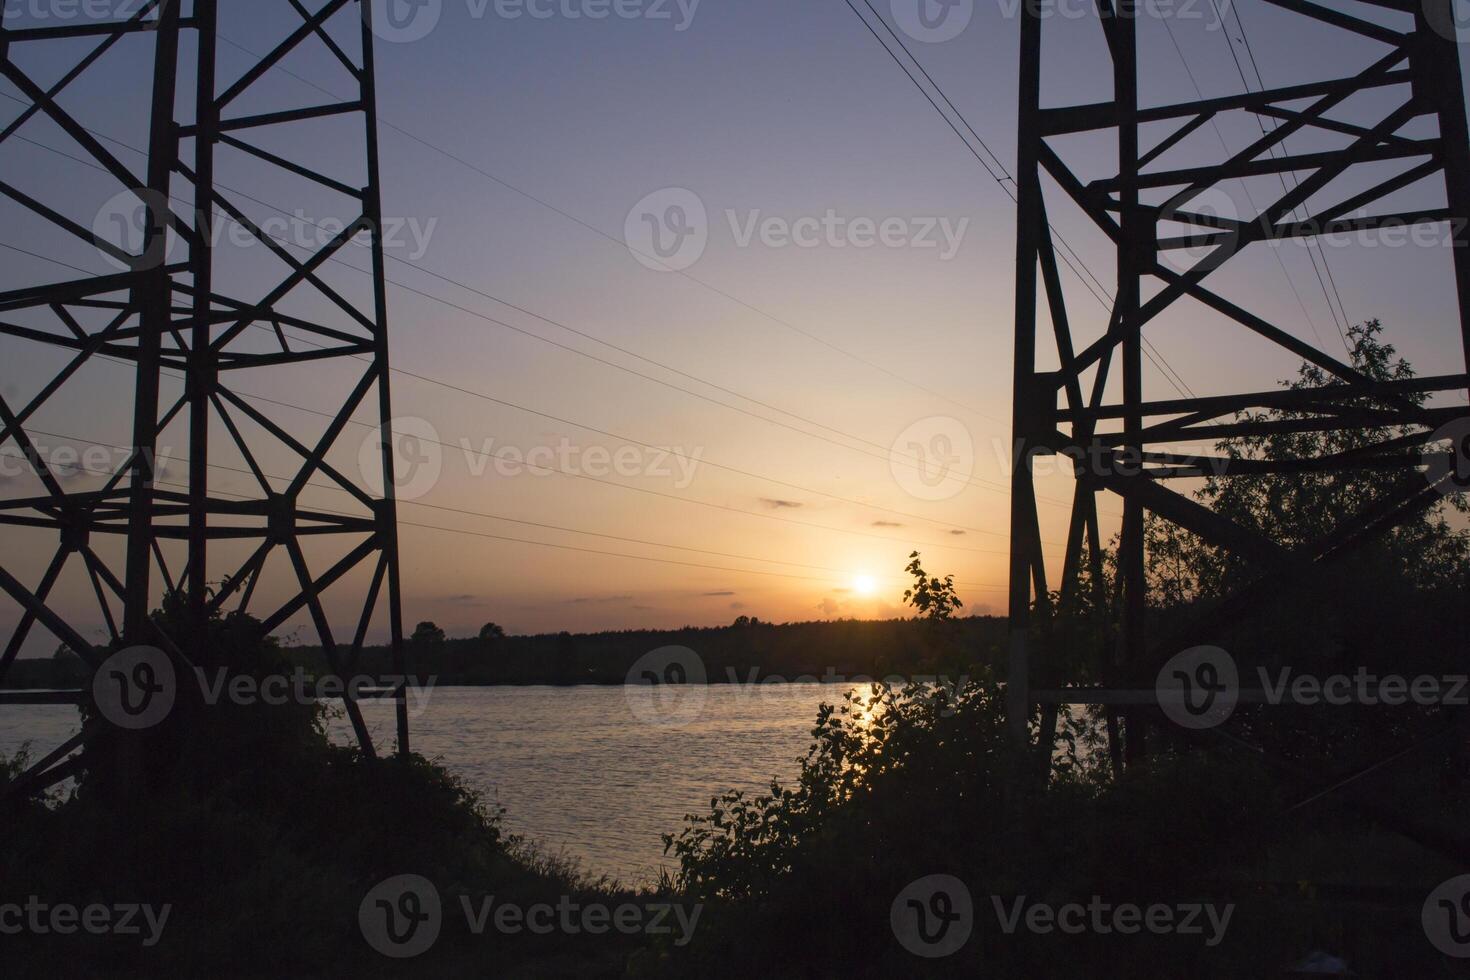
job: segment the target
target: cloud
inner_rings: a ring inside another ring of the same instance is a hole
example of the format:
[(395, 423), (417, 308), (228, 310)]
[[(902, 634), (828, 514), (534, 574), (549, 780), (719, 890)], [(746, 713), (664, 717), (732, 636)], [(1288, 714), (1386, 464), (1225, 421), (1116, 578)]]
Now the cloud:
[(966, 531), (957, 529), (952, 529), (948, 533), (953, 536), (964, 536), (968, 533)]
[(746, 603), (737, 601), (730, 603), (730, 608), (733, 610), (741, 610), (746, 608)]
[(830, 617), (836, 616), (840, 610), (840, 602), (828, 596), (816, 607), (824, 614)]
[(900, 528), (904, 526), (902, 523), (882, 520), (878, 520), (873, 522), (871, 526), (875, 527), (894, 528)]
[(759, 498), (761, 503), (772, 509), (796, 509), (805, 506), (800, 502), (792, 501), (776, 498)]
[(702, 593), (702, 596), (707, 597), (728, 597), (736, 595), (737, 593), (733, 591), (713, 591)]
[(570, 604), (597, 604), (631, 602), (634, 598), (632, 595), (621, 595), (619, 596), (595, 597), (578, 597), (566, 601)]

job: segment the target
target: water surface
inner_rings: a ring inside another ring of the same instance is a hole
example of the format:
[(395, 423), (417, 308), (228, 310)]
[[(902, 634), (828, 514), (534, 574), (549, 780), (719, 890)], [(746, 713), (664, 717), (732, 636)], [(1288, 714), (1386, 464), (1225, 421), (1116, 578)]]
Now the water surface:
[[(662, 853), (661, 834), (679, 830), (685, 813), (706, 811), (711, 797), (730, 789), (765, 791), (773, 777), (788, 782), (798, 773), (820, 702), (840, 703), (846, 687), (816, 684), (750, 685), (724, 684), (696, 688), (620, 687), (510, 687), (448, 688), (432, 690), (411, 724), (413, 748), (460, 775), (490, 802), (506, 808), (505, 827), (579, 859), (586, 870), (619, 878), (626, 883), (651, 880), (659, 867), (675, 867)], [(11, 707), (0, 708), (0, 752), (11, 753), (27, 738), (34, 741), (33, 758), (45, 753), (79, 729), (73, 707)], [(368, 701), (363, 711), (377, 743), (385, 749), (393, 744), (394, 728), (390, 704)], [(350, 739), (350, 729), (340, 717), (332, 725), (335, 740)]]

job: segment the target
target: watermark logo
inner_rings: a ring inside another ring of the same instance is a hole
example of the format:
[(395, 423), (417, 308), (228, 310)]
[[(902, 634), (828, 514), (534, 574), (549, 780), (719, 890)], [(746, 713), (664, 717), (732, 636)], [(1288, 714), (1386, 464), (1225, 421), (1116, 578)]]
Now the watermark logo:
[[(1194, 21), (1201, 22), (1205, 31), (1212, 32), (1222, 30), (1232, 8), (1232, 0), (1141, 0), (1136, 9), (1136, 17), (1141, 18), (1189, 22)], [(1090, 20), (1095, 22), (1098, 17), (1098, 8), (1094, 0), (996, 0), (1003, 19), (1016, 20), (1024, 8), (1027, 14), (1042, 20), (1060, 19), (1070, 21)]]
[(386, 879), (369, 891), (359, 906), (359, 923), (363, 936), (371, 947), (382, 955), (396, 959), (412, 958), (427, 952), (436, 942), (442, 925), (443, 915), (439, 893), (432, 882), (419, 875), (405, 874)]
[(1458, 43), (1461, 32), (1470, 27), (1470, 5), (1461, 0), (1421, 0), (1427, 25), (1444, 39)]
[(974, 910), (971, 895), (963, 881), (951, 875), (935, 874), (911, 882), (895, 898), (890, 909), (890, 925), (897, 940), (909, 952), (924, 958), (942, 958), (953, 954), (962, 948), (970, 938), (974, 924)]
[[(442, 472), (442, 445), (436, 428), (426, 419), (415, 417), (397, 417), (390, 424), (394, 490), (398, 500), (413, 500), (426, 496), (437, 484)], [(381, 496), (384, 490), (383, 433), (375, 428), (361, 443), (358, 457), (360, 474), (371, 493)]]
[[(957, 257), (972, 221), (969, 217), (843, 214), (830, 207), (818, 213), (788, 215), (770, 214), (759, 208), (726, 208), (723, 213), (731, 241), (736, 248), (864, 250), (879, 248), (933, 251), (945, 263)], [(627, 215), (623, 234), (628, 248), (642, 265), (656, 271), (681, 271), (694, 265), (703, 256), (713, 231), (707, 207), (701, 198), (685, 188), (666, 188), (645, 196)]]
[[(549, 20), (555, 18), (570, 20), (605, 20), (611, 16), (624, 20), (671, 21), (675, 33), (683, 33), (691, 27), (701, 0), (492, 0), (496, 15), (504, 19), (515, 20), (527, 15), (534, 20)], [(491, 0), (467, 0), (471, 18), (482, 18)]]
[(892, 691), (915, 690), (919, 695), (936, 700), (938, 715), (951, 718), (972, 680), (967, 673), (954, 678), (946, 674), (886, 675), (880, 678), (861, 674), (850, 676), (829, 665), (821, 674), (804, 674), (793, 677), (773, 673), (762, 675), (760, 667), (748, 667), (743, 677), (735, 667), (726, 665), (724, 684), (737, 698), (746, 699), (756, 696), (758, 692), (788, 684), (816, 684), (841, 687), (857, 693), (869, 692), (876, 683)]
[(1470, 419), (1462, 418), (1453, 421), (1438, 429), (1431, 438), (1432, 443), (1448, 443), (1450, 451), (1428, 457), (1426, 475), (1432, 485), (1448, 496), (1470, 490)]
[(643, 198), (630, 210), (625, 221), (624, 241), (636, 260), (650, 270), (665, 272), (676, 272), (691, 268), (702, 256), (709, 241), (709, 225), (707, 212), (701, 197), (686, 188), (673, 187), (654, 191)]
[(1470, 875), (1461, 875), (1443, 882), (1427, 898), (1421, 911), (1421, 920), (1426, 935), (1435, 948), (1445, 955), (1456, 958), (1470, 958)]
[(622, 445), (615, 450), (597, 444), (581, 446), (562, 436), (555, 446), (543, 444), (526, 449), (512, 445), (497, 447), (495, 438), (486, 438), (477, 449), (468, 437), (459, 440), (467, 471), (471, 477), (480, 478), (492, 469), (500, 477), (514, 478), (526, 475), (543, 478), (558, 474), (603, 480), (612, 477), (670, 480), (675, 489), (684, 490), (693, 484), (705, 452), (704, 447)]
[(1000, 896), (990, 896), (1001, 930), (1008, 936), (1022, 929), (1037, 935), (1061, 934), (1132, 935), (1141, 933), (1203, 937), (1206, 947), (1217, 947), (1223, 940), (1236, 907), (1232, 904), (1218, 906), (1209, 903), (1153, 904), (1142, 906), (1132, 903), (1112, 903), (1094, 894), (1087, 903), (1071, 902), (1059, 905), (1028, 901), (1027, 896), (1022, 895), (1009, 902)]
[(1237, 664), (1228, 652), (1212, 645), (1189, 649), (1171, 659), (1158, 674), (1156, 692), (1158, 704), (1172, 722), (1189, 729), (1206, 729), (1224, 723), (1243, 700), (1271, 705), (1320, 706), (1470, 706), (1470, 675), (1421, 675), (1379, 674), (1362, 665), (1352, 673), (1314, 674), (1294, 671), (1293, 667), (1255, 667), (1257, 688), (1242, 691)]
[(167, 196), (145, 187), (120, 192), (105, 202), (95, 215), (92, 227), (97, 253), (111, 266), (121, 271), (156, 269), (172, 258), (178, 246), (178, 238), (168, 230), (170, 210)]
[(946, 416), (931, 416), (914, 422), (895, 438), (890, 451), (890, 470), (896, 483), (913, 497), (927, 501), (940, 501), (953, 498), (967, 487), (976, 460), (973, 439), (967, 427), (957, 419)]
[[(147, 5), (145, 0), (4, 0), (3, 11), (8, 27), (17, 28), (45, 25), (49, 22), (58, 22), (62, 25), (83, 21), (113, 24), (137, 19)], [(140, 22), (143, 30), (156, 30), (163, 13), (178, 0), (158, 0), (151, 15), (143, 17)]]
[(177, 678), (172, 662), (162, 650), (149, 646), (135, 646), (120, 650), (110, 656), (95, 672), (92, 683), (92, 695), (101, 715), (112, 724), (125, 730), (142, 730), (158, 724), (171, 712), (177, 695)]
[(427, 36), (437, 27), (443, 12), (443, 0), (376, 0), (376, 2), (362, 5), (364, 16), (368, 18), (371, 31), (376, 37), (391, 43), (406, 43), (420, 40)]
[(233, 674), (222, 668), (210, 672), (200, 666), (179, 675), (166, 653), (154, 647), (141, 646), (120, 650), (107, 659), (92, 678), (93, 698), (103, 716), (118, 727), (138, 731), (157, 725), (167, 717), (177, 701), (180, 682), (192, 678), (197, 682), (201, 704), (212, 707), (226, 703), (243, 707), (259, 706), (280, 707), (290, 704), (307, 705), (323, 699), (360, 699), (388, 691), (402, 693), (410, 718), (422, 717), (428, 710), (438, 678), (430, 675), (425, 684), (403, 674), (310, 677), (303, 667), (259, 678), (246, 674)]
[(940, 261), (948, 262), (958, 255), (971, 222), (969, 216), (956, 219), (946, 216), (852, 216), (840, 214), (834, 208), (827, 208), (821, 215), (810, 214), (791, 217), (765, 214), (761, 209), (747, 209), (743, 214), (735, 208), (724, 212), (735, 246), (745, 249), (756, 243), (768, 249), (801, 248), (855, 249), (862, 250), (873, 248), (935, 250)]
[(1165, 715), (1180, 727), (1195, 730), (1211, 728), (1224, 723), (1234, 711), (1239, 698), (1240, 688), (1238, 670), (1234, 660), (1227, 651), (1215, 646), (1198, 646), (1184, 651), (1170, 659), (1159, 672), (1156, 683), (1158, 702)]
[(333, 675), (311, 678), (303, 667), (297, 666), (289, 673), (276, 673), (260, 678), (244, 674), (231, 674), (223, 668), (216, 669), (212, 675), (201, 666), (192, 669), (204, 704), (214, 706), (225, 703), (246, 707), (255, 706), (281, 707), (289, 704), (306, 705), (321, 700), (343, 699), (362, 700), (369, 689), (402, 692), (409, 718), (418, 719), (429, 709), (438, 678), (432, 674), (422, 685), (416, 679), (403, 674), (371, 675), (359, 674), (349, 678)]
[(93, 935), (140, 936), (143, 948), (155, 947), (161, 939), (173, 908), (171, 904), (164, 904), (156, 908), (148, 904), (124, 903), (113, 905), (94, 903), (81, 907), (67, 903), (46, 904), (38, 896), (30, 895), (24, 905), (17, 903), (0, 904), (0, 935), (71, 935), (80, 932)]
[(939, 43), (951, 40), (963, 33), (972, 20), (975, 10), (975, 0), (890, 0), (890, 10), (894, 21), (903, 32), (914, 40), (925, 43)]
[(171, 447), (145, 447), (140, 454), (131, 447), (91, 444), (79, 446), (65, 443), (53, 445), (32, 439), (19, 453), (0, 452), (0, 484), (49, 473), (63, 482), (91, 477), (113, 477), (128, 468), (136, 460), (146, 465), (147, 470), (157, 479), (169, 474), (173, 452)]
[(634, 717), (643, 723), (659, 727), (675, 728), (684, 726), (696, 720), (703, 710), (707, 695), (707, 673), (701, 657), (692, 649), (681, 646), (664, 646), (643, 655), (631, 667), (625, 679), (625, 698)]
[(1159, 225), (1172, 224), (1183, 241), (1174, 240), (1170, 247), (1162, 248), (1159, 254), (1164, 263), (1178, 272), (1187, 272), (1214, 255), (1220, 256), (1212, 262), (1217, 265), (1238, 250), (1242, 227), (1239, 223), (1239, 212), (1232, 197), (1221, 188), (1209, 188), (1201, 191), (1189, 190), (1164, 204), (1159, 213)]
[(492, 925), (496, 932), (508, 935), (522, 934), (546, 935), (558, 932), (565, 935), (602, 935), (611, 931), (624, 935), (673, 935), (673, 946), (683, 947), (691, 941), (703, 908), (702, 904), (684, 905), (677, 903), (657, 902), (640, 905), (629, 902), (613, 907), (597, 902), (583, 904), (566, 895), (560, 896), (556, 904), (540, 903), (524, 906), (515, 903), (497, 902), (495, 896), (483, 896), (477, 901), (463, 894), (459, 899), (468, 929), (474, 935), (480, 936)]

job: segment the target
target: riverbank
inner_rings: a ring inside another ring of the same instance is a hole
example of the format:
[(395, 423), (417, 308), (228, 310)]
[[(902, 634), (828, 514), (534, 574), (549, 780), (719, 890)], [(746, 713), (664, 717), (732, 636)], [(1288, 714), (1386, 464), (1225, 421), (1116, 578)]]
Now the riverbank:
[[(931, 624), (917, 620), (827, 621), (784, 624), (746, 623), (726, 627), (461, 638), (413, 642), (409, 650), (409, 674), (419, 686), (460, 687), (617, 685), (665, 680), (708, 684), (798, 682), (861, 683), (863, 679), (945, 677), (955, 681), (975, 664), (995, 665), (1003, 645), (1006, 619), (986, 616), (955, 619), (946, 624), (942, 642)], [(3, 690), (73, 689), (83, 685), (89, 676), (78, 658), (64, 655), (47, 659), (18, 659), (7, 674)], [(388, 648), (369, 645), (347, 674), (388, 681), (396, 674)], [(319, 646), (284, 647), (280, 654), (311, 677), (326, 673), (325, 659)], [(666, 678), (663, 670), (677, 670)]]

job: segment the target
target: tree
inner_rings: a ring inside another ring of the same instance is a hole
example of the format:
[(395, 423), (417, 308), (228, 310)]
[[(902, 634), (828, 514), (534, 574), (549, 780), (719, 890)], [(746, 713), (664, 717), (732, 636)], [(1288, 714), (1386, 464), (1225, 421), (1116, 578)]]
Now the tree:
[(916, 551), (910, 554), (911, 561), (905, 570), (916, 579), (914, 586), (904, 592), (904, 601), (915, 608), (927, 619), (941, 621), (951, 620), (954, 612), (964, 606), (955, 590), (952, 574), (942, 579), (929, 577), (920, 565), (920, 553)]
[[(1275, 473), (1209, 478), (1195, 497), (1214, 512), (1291, 550), (1327, 536), (1343, 519), (1362, 513), (1394, 492), (1395, 481), (1372, 469), (1326, 473)], [(1235, 555), (1212, 547), (1178, 526), (1150, 515), (1145, 535), (1150, 592), (1154, 603), (1167, 607), (1223, 596), (1256, 572)], [(1470, 556), (1470, 538), (1448, 524), (1448, 511), (1470, 512), (1464, 496), (1447, 496), (1441, 503), (1382, 536), (1372, 556), (1384, 571), (1423, 588), (1464, 584)], [(1385, 427), (1323, 432), (1276, 431), (1269, 434), (1237, 437), (1217, 443), (1216, 450), (1230, 460), (1279, 460), (1320, 458), (1344, 453), (1412, 434), (1407, 428)], [(1382, 322), (1374, 320), (1349, 328), (1352, 367), (1374, 381), (1408, 381), (1416, 375), (1412, 367), (1382, 337)], [(1316, 364), (1303, 363), (1293, 380), (1281, 382), (1289, 390), (1308, 390), (1335, 382)], [(1241, 422), (1287, 422), (1308, 417), (1309, 413), (1270, 409), (1238, 414)], [(1364, 397), (1353, 406), (1369, 412), (1387, 407), (1382, 400)], [(1403, 394), (1399, 398), (1423, 406), (1426, 394)]]
[(420, 651), (429, 650), (443, 645), (446, 640), (446, 633), (434, 623), (430, 621), (424, 621), (417, 625), (410, 638), (410, 642), (415, 649)]
[(55, 650), (52, 656), (52, 660), (61, 677), (65, 678), (70, 683), (84, 683), (89, 674), (88, 664), (70, 646), (63, 642)]
[(478, 635), (480, 640), (487, 642), (493, 642), (505, 638), (506, 634), (504, 629), (496, 623), (490, 622), (482, 626)]

